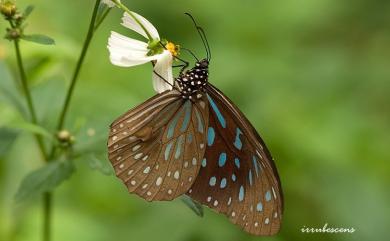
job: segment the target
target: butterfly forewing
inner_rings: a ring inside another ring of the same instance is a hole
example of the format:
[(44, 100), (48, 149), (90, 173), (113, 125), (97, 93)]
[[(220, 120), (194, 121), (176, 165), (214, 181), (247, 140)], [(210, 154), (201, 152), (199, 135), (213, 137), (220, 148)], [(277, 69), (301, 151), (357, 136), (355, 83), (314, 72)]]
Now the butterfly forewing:
[(271, 235), (276, 233), (280, 227), (283, 201), (279, 178), (271, 157), (265, 145), (253, 127), (245, 117), (231, 101), (212, 85), (207, 86), (209, 110), (209, 124), (207, 134), (207, 146), (198, 177), (188, 193), (192, 198), (229, 217), (232, 222), (238, 225), (248, 232), (257, 235)]
[(118, 118), (112, 125), (108, 143), (109, 153), (109, 158), (114, 168), (116, 174), (125, 184), (130, 192), (134, 193), (147, 200), (171, 200), (187, 191), (193, 183), (199, 171), (200, 165), (199, 159), (203, 157), (205, 150), (205, 141), (208, 122), (208, 105), (204, 104), (208, 101), (205, 97), (194, 102), (189, 100), (183, 100), (179, 92), (175, 91), (167, 91), (152, 98)]

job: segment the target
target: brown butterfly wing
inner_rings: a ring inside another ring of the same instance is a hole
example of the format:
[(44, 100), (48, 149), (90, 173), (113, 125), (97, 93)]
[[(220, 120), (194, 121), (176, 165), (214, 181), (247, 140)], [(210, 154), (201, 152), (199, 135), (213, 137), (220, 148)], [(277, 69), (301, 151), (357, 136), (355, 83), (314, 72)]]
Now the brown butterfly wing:
[(192, 185), (199, 171), (201, 159), (205, 151), (205, 135), (208, 124), (208, 107), (205, 97), (194, 102), (183, 99), (178, 91), (167, 91), (153, 97), (137, 107), (129, 111), (117, 119), (111, 126), (111, 130), (108, 142), (109, 158), (114, 168), (116, 174), (126, 185), (130, 193), (134, 193), (148, 201), (159, 200), (171, 200), (185, 193)]
[(281, 222), (283, 207), (283, 200), (279, 177), (271, 156), (264, 143), (253, 127), (241, 112), (229, 99), (213, 86), (209, 85), (207, 89), (209, 100), (210, 117), (209, 121), (207, 147), (201, 169), (195, 182), (187, 194), (192, 198), (220, 213), (224, 213), (231, 221), (250, 233), (256, 235), (273, 235), (279, 231)]

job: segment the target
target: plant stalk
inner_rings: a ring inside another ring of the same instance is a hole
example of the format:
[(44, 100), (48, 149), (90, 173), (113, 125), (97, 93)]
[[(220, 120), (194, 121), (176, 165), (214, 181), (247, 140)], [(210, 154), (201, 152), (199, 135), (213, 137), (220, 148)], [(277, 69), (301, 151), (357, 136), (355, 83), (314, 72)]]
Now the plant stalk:
[[(14, 42), (15, 49), (18, 68), (20, 75), (22, 89), (24, 93), (26, 100), (28, 109), (30, 114), (31, 122), (37, 126), (38, 122), (33, 102), (30, 90), (28, 86), (27, 76), (26, 75), (22, 59), (21, 54), (19, 43), (19, 39), (15, 39)], [(50, 193), (44, 193), (42, 197), (43, 207), (43, 241), (50, 241), (51, 207), (51, 197)], [(49, 159), (44, 146), (43, 140), (41, 136), (37, 134), (34, 135), (44, 161), (49, 163)]]
[[(34, 125), (38, 125), (38, 123), (36, 113), (33, 102), (26, 75), (21, 55), (21, 53), (18, 39), (15, 39), (14, 42), (15, 49), (18, 68), (20, 75), (21, 84), (24, 95), (26, 99), (28, 110), (30, 115), (31, 121)], [(43, 159), (47, 162), (48, 157), (47, 156), (42, 136), (35, 134), (34, 136), (36, 140), (41, 153)]]
[(96, 0), (87, 35), (79, 58), (70, 83), (63, 106), (58, 123), (57, 128), (58, 131), (62, 130), (63, 128), (67, 112), (68, 112), (69, 106), (74, 90), (76, 84), (78, 79), (81, 68), (91, 41), (95, 30), (95, 23), (99, 6), (100, 2), (100, 0)]

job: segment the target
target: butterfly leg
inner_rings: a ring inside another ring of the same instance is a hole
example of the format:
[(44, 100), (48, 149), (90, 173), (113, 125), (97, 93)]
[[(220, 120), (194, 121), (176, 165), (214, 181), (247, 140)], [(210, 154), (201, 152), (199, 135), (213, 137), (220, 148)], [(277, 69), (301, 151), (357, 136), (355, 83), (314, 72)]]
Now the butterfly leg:
[(180, 71), (180, 75), (182, 75), (182, 74), (189, 65), (189, 62), (186, 61), (176, 56), (174, 58), (182, 62), (182, 64), (183, 62), (182, 67)]
[(153, 71), (154, 75), (155, 74), (160, 78), (166, 83), (172, 87), (172, 88), (177, 90), (180, 91), (175, 85), (173, 85), (162, 76), (154, 70)]
[(181, 65), (176, 65), (172, 66), (173, 68), (184, 67), (186, 65), (182, 64), (179, 64)]

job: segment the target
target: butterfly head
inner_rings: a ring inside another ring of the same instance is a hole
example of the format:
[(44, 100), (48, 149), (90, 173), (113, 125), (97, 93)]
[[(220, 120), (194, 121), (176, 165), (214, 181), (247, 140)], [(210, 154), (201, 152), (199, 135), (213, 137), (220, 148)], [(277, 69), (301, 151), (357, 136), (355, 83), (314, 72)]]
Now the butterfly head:
[(209, 60), (207, 59), (203, 59), (201, 60), (196, 62), (196, 67), (205, 68), (203, 69), (208, 69), (209, 64)]

